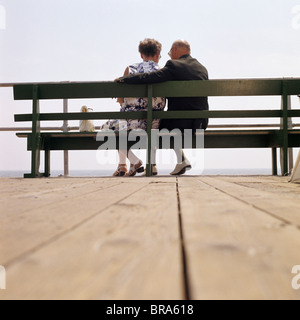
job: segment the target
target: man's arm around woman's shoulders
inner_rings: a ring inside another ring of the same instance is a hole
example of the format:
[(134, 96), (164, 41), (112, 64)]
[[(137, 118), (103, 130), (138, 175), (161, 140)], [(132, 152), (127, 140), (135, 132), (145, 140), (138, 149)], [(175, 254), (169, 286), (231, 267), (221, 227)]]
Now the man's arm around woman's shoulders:
[(134, 84), (139, 84), (156, 83), (174, 80), (174, 75), (173, 71), (174, 67), (174, 64), (172, 60), (169, 60), (164, 68), (161, 69), (157, 71), (149, 73), (145, 73), (135, 74), (130, 75), (116, 79), (115, 81), (119, 83)]

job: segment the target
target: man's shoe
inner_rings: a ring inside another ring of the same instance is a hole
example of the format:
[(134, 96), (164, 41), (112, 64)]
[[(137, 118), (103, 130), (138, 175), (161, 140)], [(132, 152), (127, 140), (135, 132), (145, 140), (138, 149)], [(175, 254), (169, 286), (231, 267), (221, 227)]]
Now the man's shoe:
[(189, 161), (188, 160), (184, 160), (181, 164), (177, 164), (173, 172), (172, 172), (169, 174), (174, 176), (178, 175), (182, 175), (186, 173), (186, 171), (193, 169), (192, 168), (192, 167)]

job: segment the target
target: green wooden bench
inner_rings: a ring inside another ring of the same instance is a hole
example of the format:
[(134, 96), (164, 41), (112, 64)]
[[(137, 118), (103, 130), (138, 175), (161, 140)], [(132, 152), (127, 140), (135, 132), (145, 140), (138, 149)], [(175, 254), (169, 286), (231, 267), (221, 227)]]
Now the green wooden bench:
[[(206, 130), (205, 135), (204, 148), (272, 148), (273, 161), (273, 174), (277, 175), (277, 148), (281, 148), (283, 152), (283, 175), (288, 174), (288, 148), (300, 147), (300, 130), (288, 129), (288, 119), (294, 117), (300, 117), (300, 110), (288, 110), (288, 96), (300, 94), (300, 79), (246, 79), (240, 80), (178, 81), (149, 85), (128, 85), (109, 82), (30, 84), (14, 85), (14, 100), (33, 100), (32, 113), (15, 115), (15, 122), (32, 122), (32, 129), (31, 133), (17, 133), (18, 137), (27, 138), (28, 148), (32, 155), (31, 164), (31, 172), (23, 177), (32, 178), (50, 175), (50, 152), (54, 150), (96, 150), (105, 142), (97, 141), (97, 133), (55, 132), (48, 133), (40, 131), (40, 123), (44, 121), (126, 119), (148, 119), (148, 124), (154, 119), (233, 118), (281, 118), (282, 128), (275, 130)], [(192, 111), (156, 112), (152, 110), (152, 97), (193, 97), (206, 96), (210, 97), (255, 96), (282, 96), (282, 109), (266, 110)], [(110, 98), (113, 97), (149, 97), (148, 112), (134, 112), (130, 113), (110, 112), (76, 113), (40, 113), (39, 100), (80, 99)], [(41, 150), (45, 151), (45, 171), (42, 175), (39, 171), (40, 163), (40, 154)], [(148, 143), (145, 147), (148, 151), (148, 163), (150, 163), (151, 155), (151, 128), (148, 128)], [(151, 176), (151, 166), (147, 164), (147, 175)], [(128, 147), (134, 147), (135, 142), (128, 141)], [(197, 148), (194, 136), (192, 148)], [(117, 140), (116, 150), (119, 143)]]

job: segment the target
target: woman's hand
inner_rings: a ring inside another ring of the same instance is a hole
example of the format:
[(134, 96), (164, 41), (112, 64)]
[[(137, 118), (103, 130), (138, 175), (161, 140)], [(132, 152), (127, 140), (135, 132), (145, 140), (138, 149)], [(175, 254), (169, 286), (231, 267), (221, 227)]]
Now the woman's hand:
[[(117, 102), (122, 106), (124, 103), (124, 98), (117, 98)], [(114, 82), (121, 83), (123, 82), (124, 84), (124, 79), (123, 81), (122, 77), (115, 79)], [(128, 75), (129, 75), (130, 72), (129, 67), (127, 67), (124, 73), (124, 77)]]
[(117, 98), (117, 102), (122, 106), (124, 103), (124, 98)]

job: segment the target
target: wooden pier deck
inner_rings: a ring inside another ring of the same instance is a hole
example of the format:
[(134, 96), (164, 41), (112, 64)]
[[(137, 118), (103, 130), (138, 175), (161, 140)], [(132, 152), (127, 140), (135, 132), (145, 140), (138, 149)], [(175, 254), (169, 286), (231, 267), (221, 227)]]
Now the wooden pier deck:
[(30, 180), (18, 179), (0, 179), (0, 264), (6, 268), (6, 290), (0, 290), (0, 299), (138, 299), (172, 299), (300, 299), (300, 290), (292, 289), (292, 268), (300, 263), (300, 185), (288, 183), (288, 178), (263, 176), (215, 177), (211, 176), (187, 177), (130, 178), (57, 178)]

